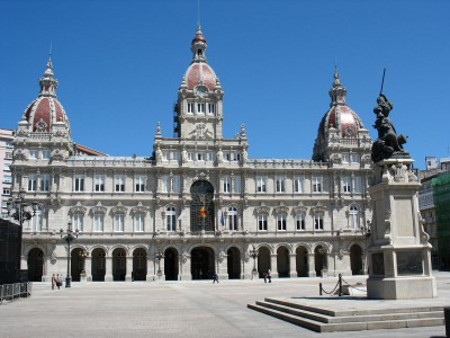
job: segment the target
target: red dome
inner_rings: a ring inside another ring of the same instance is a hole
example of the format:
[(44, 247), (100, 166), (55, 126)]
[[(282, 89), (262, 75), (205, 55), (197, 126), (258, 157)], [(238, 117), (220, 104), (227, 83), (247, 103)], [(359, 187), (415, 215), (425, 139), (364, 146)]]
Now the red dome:
[(187, 70), (185, 76), (186, 81), (188, 90), (192, 90), (198, 85), (202, 83), (205, 86), (210, 90), (213, 91), (216, 89), (216, 74), (208, 64), (204, 63), (193, 63)]
[(51, 125), (56, 122), (62, 122), (67, 123), (67, 118), (63, 108), (60, 102), (56, 98), (52, 97), (43, 97), (39, 97), (30, 104), (25, 111), (25, 119), (29, 122), (32, 127), (32, 131), (47, 132), (51, 132)]

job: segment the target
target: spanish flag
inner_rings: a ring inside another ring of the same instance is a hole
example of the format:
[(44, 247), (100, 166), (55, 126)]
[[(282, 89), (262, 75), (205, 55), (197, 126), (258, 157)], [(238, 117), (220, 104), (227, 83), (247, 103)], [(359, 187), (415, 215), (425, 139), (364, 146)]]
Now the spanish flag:
[(204, 206), (202, 206), (199, 211), (199, 216), (202, 217), (206, 217), (207, 213)]

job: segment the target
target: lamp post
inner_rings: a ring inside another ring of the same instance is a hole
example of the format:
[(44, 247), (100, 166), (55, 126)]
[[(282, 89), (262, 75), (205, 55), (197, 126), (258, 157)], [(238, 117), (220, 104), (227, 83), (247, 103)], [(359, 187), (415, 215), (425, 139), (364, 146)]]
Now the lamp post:
[(252, 251), (251, 249), (250, 254), (253, 259), (253, 263), (252, 278), (256, 278), (257, 273), (256, 264), (256, 259), (258, 255), (258, 250), (254, 247), (256, 246), (252, 245)]
[(156, 254), (155, 252), (155, 256), (158, 262), (158, 267), (157, 276), (160, 277), (162, 276), (161, 265), (161, 259), (165, 257), (164, 256), (163, 251), (159, 248), (158, 247)]
[(73, 231), (71, 222), (68, 222), (68, 227), (65, 234), (63, 229), (60, 229), (60, 235), (62, 239), (66, 241), (68, 245), (67, 266), (67, 270), (66, 283), (65, 287), (70, 289), (71, 285), (71, 278), (70, 269), (71, 253), (70, 246), (71, 242), (78, 238), (79, 232), (78, 228), (74, 233)]
[[(20, 278), (20, 271), (22, 248), (22, 239), (23, 225), (24, 221), (30, 220), (36, 213), (38, 203), (34, 202), (30, 204), (25, 201), (25, 197), (26, 193), (24, 189), (20, 189), (17, 197), (7, 202), (8, 215), (15, 220), (19, 222), (18, 237), (18, 264), (16, 268), (15, 278), (17, 283)], [(29, 211), (30, 207), (32, 208), (32, 211)]]

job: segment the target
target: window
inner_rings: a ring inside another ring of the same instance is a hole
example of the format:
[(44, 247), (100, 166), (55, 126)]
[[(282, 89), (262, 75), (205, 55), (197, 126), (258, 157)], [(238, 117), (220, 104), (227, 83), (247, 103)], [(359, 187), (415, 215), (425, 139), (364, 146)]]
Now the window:
[(76, 175), (74, 179), (74, 191), (76, 192), (80, 192), (84, 191), (84, 176), (82, 175)]
[(294, 180), (294, 191), (297, 193), (302, 193), (303, 191), (303, 178), (301, 177), (295, 177)]
[(5, 154), (5, 159), (12, 159), (12, 152), (10, 151), (6, 151)]
[(41, 154), (42, 158), (42, 159), (49, 160), (51, 155), (51, 154), (50, 150), (42, 150)]
[(30, 149), (29, 152), (29, 158), (32, 159), (37, 159), (38, 157), (38, 151), (34, 149)]
[(286, 231), (286, 221), (287, 215), (283, 214), (279, 214), (278, 216), (277, 214), (277, 229), (280, 231)]
[(234, 231), (238, 230), (237, 229), (238, 222), (237, 215), (237, 209), (234, 207), (230, 207), (227, 214), (228, 226), (229, 230)]
[(241, 176), (239, 175), (235, 175), (233, 179), (233, 191), (236, 193), (241, 193), (242, 187), (241, 180)]
[(161, 189), (163, 193), (168, 193), (170, 190), (170, 177), (166, 175), (163, 175), (161, 179)]
[(117, 232), (123, 232), (124, 230), (124, 219), (125, 215), (123, 214), (116, 214), (114, 217), (114, 231)]
[(357, 176), (356, 176), (354, 177), (353, 178), (353, 189), (354, 193), (361, 193), (361, 177)]
[(102, 175), (95, 175), (94, 178), (94, 191), (97, 192), (101, 192), (105, 191), (104, 178), (104, 176)]
[(316, 213), (314, 216), (314, 229), (317, 230), (323, 230), (323, 214), (321, 213)]
[(188, 152), (188, 161), (194, 161), (195, 157), (195, 153), (193, 152)]
[(36, 232), (40, 232), (43, 230), (43, 226), (44, 210), (41, 206), (38, 206), (36, 210), (36, 212), (33, 218), (32, 217), (33, 231)]
[(223, 179), (223, 189), (224, 193), (230, 193), (231, 189), (231, 180), (229, 176), (224, 176)]
[(206, 107), (205, 103), (198, 103), (197, 106), (197, 110), (198, 114), (200, 114), (204, 115), (205, 113)]
[(350, 208), (349, 212), (350, 220), (350, 225), (351, 229), (356, 230), (360, 228), (359, 211), (358, 207), (355, 205), (351, 205)]
[(179, 175), (174, 175), (172, 179), (172, 185), (173, 193), (175, 194), (179, 194), (181, 189), (181, 180)]
[(115, 178), (115, 192), (125, 192), (125, 176), (120, 175), (116, 175)]
[(200, 161), (204, 161), (205, 159), (205, 154), (200, 152), (198, 153), (197, 154), (197, 159)]
[(36, 191), (37, 189), (37, 180), (36, 175), (33, 174), (28, 176), (28, 191)]
[(176, 209), (173, 207), (168, 207), (166, 210), (166, 227), (167, 231), (171, 232), (176, 231)]
[(10, 168), (9, 164), (5, 163), (3, 169), (5, 171), (10, 171)]
[(351, 178), (348, 176), (343, 176), (342, 179), (342, 191), (345, 193), (350, 193), (351, 191)]
[(256, 179), (257, 192), (266, 192), (266, 177), (261, 176), (257, 176)]
[(258, 216), (258, 230), (261, 231), (267, 231), (267, 215), (261, 214), (259, 215)]
[(10, 196), (11, 194), (11, 189), (9, 188), (3, 188), (3, 195)]
[(216, 104), (212, 103), (208, 103), (208, 114), (213, 115), (217, 114), (216, 113)]
[(96, 232), (103, 232), (104, 230), (104, 215), (102, 214), (94, 214), (93, 219), (93, 231)]
[(135, 192), (144, 192), (145, 190), (145, 176), (136, 176), (135, 179)]
[(3, 178), (3, 182), (8, 183), (12, 183), (12, 177), (7, 175), (6, 174)]
[(322, 192), (322, 190), (323, 180), (321, 176), (313, 176), (312, 180), (313, 186), (313, 191), (314, 193), (318, 193)]
[(285, 178), (280, 176), (276, 177), (276, 193), (285, 192)]
[(351, 162), (359, 163), (360, 161), (360, 155), (355, 153), (352, 153), (350, 157), (351, 158)]
[(350, 161), (350, 154), (348, 153), (343, 153), (342, 156), (342, 162), (345, 163), (349, 163)]
[(296, 230), (300, 231), (304, 231), (306, 229), (305, 226), (305, 214), (303, 213), (299, 214), (298, 214), (296, 218)]
[(194, 103), (191, 102), (187, 104), (187, 111), (189, 114), (193, 114), (194, 112)]
[(144, 231), (144, 227), (145, 215), (143, 214), (136, 214), (134, 217), (134, 228), (135, 232), (142, 232)]
[(78, 230), (80, 232), (84, 231), (83, 230), (83, 214), (74, 214), (72, 220), (73, 229), (74, 231)]
[(40, 191), (46, 192), (49, 191), (50, 178), (48, 174), (43, 174), (45, 175), (41, 175), (39, 179), (40, 181)]

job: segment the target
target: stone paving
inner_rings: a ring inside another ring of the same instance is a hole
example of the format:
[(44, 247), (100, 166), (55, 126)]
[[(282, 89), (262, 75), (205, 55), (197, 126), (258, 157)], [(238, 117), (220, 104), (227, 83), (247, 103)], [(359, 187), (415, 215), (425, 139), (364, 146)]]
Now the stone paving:
[[(126, 336), (141, 337), (310, 337), (324, 336), (335, 337), (445, 337), (445, 326), (408, 329), (363, 331), (359, 332), (316, 333), (297, 326), (248, 309), (245, 305), (267, 297), (291, 297), (318, 296), (318, 283), (323, 281), (325, 289), (331, 290), (336, 282), (336, 278), (274, 279), (271, 284), (265, 284), (261, 281), (221, 281), (218, 285), (209, 281), (137, 283), (94, 283), (86, 284), (74, 283), (72, 288), (52, 291), (48, 284), (40, 283), (35, 284), (32, 297), (0, 305), (0, 337), (122, 337)], [(450, 273), (436, 272), (439, 300), (450, 305)], [(345, 277), (349, 283), (363, 282), (365, 277)], [(417, 300), (417, 306), (427, 304), (427, 300)], [(329, 300), (335, 304), (340, 300)]]

